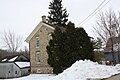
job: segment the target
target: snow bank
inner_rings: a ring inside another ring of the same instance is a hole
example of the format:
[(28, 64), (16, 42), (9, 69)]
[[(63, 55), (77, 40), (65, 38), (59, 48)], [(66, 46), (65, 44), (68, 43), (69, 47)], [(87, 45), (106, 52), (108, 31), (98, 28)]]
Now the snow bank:
[(101, 65), (96, 62), (93, 62), (89, 60), (82, 61), (84, 60), (78, 60), (80, 61), (76, 61), (71, 67), (67, 69), (62, 73), (58, 75), (55, 75), (57, 76), (50, 74), (51, 75), (46, 74), (48, 75), (44, 74), (32, 74), (26, 77), (13, 79), (8, 79), (11, 80), (85, 80), (89, 78), (94, 78), (92, 79), (96, 78), (94, 79), (98, 78), (97, 79), (107, 78), (113, 75), (120, 73), (120, 64), (119, 64), (115, 66), (111, 66)]
[(76, 61), (71, 67), (67, 69), (62, 73), (56, 76), (56, 80), (60, 79), (63, 80), (67, 80), (65, 79), (72, 80), (86, 80), (88, 78), (107, 78), (113, 75), (120, 73), (120, 65), (118, 65), (114, 66), (116, 67), (112, 66), (101, 65), (95, 62), (93, 62), (89, 60), (84, 60), (86, 61), (81, 60), (80, 61)]

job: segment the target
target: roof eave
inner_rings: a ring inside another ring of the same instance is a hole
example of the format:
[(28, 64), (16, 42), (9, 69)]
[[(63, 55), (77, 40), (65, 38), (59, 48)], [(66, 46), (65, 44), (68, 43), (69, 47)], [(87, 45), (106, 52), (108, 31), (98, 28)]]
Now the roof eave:
[(31, 39), (35, 34), (41, 27), (43, 25), (48, 27), (54, 30), (55, 28), (41, 21), (30, 34), (26, 39), (25, 42), (29, 43), (29, 42)]

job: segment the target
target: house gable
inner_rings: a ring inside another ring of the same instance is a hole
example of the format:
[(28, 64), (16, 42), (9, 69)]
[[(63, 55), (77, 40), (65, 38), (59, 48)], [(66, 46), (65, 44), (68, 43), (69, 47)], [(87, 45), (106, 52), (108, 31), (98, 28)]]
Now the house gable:
[[(29, 42), (30, 56), (31, 65), (36, 66), (48, 66), (47, 61), (48, 56), (46, 50), (46, 46), (47, 46), (49, 41), (48, 36), (48, 35), (54, 31), (54, 30), (44, 25), (43, 24), (40, 28), (33, 36), (30, 40)], [(39, 38), (39, 47), (36, 47), (36, 38)], [(40, 60), (40, 62), (36, 62), (39, 60), (37, 58), (41, 59)], [(39, 51), (39, 56), (37, 54)], [(37, 55), (38, 57), (36, 57)]]
[(29, 59), (23, 55), (18, 56), (15, 60), (16, 61), (29, 61)]
[(42, 26), (45, 26), (50, 28), (54, 30), (55, 28), (51, 26), (50, 25), (45, 23), (46, 22), (41, 21), (35, 28), (27, 38), (26, 40), (25, 40), (28, 44), (31, 39), (38, 31)]
[(18, 66), (13, 62), (8, 62), (4, 63), (5, 62), (1, 63), (0, 64), (0, 72), (3, 72), (1, 73), (0, 74), (0, 78), (11, 78), (20, 77), (21, 75), (21, 71), (19, 66)]
[[(119, 46), (120, 42), (120, 37), (114, 37), (110, 38), (108, 40), (106, 44), (106, 47), (104, 48), (104, 52), (111, 52), (111, 46), (113, 45), (114, 50), (116, 48), (114, 47), (119, 47), (120, 45)], [(111, 39), (113, 40), (113, 42), (112, 44)]]
[[(113, 56), (112, 47), (113, 45), (114, 56), (116, 63), (120, 63), (120, 49), (119, 51), (120, 47), (120, 36), (116, 37), (109, 38), (106, 44), (106, 47), (104, 48), (105, 58), (107, 61), (112, 61), (113, 60)], [(113, 43), (111, 41), (112, 39)]]

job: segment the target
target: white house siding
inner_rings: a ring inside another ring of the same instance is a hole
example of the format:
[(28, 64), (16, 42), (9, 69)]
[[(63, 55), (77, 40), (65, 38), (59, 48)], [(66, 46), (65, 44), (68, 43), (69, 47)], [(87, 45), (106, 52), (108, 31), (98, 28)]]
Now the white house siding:
[(9, 78), (20, 77), (21, 76), (21, 72), (19, 67), (13, 63), (0, 63), (0, 78)]
[(29, 74), (30, 72), (30, 62), (14, 62), (20, 67), (21, 71), (21, 76), (24, 76)]
[(30, 74), (30, 67), (26, 68), (22, 68), (21, 71), (21, 76), (25, 76)]

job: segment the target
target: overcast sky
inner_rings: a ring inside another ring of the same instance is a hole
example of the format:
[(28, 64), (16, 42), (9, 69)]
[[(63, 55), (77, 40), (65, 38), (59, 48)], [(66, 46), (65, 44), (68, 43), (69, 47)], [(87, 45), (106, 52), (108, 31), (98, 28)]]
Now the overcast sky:
[[(9, 30), (13, 31), (22, 36), (24, 40), (27, 38), (27, 37), (32, 31), (41, 20), (41, 16), (44, 15), (46, 15), (47, 17), (49, 9), (48, 8), (50, 1), (53, 1), (51, 0), (0, 0), (0, 32), (3, 32), (5, 30)], [(66, 8), (68, 13), (69, 13), (69, 21), (70, 21), (74, 22), (77, 27), (80, 26), (80, 25), (77, 25), (81, 22), (91, 13), (95, 10), (98, 5), (100, 5), (103, 0), (63, 0), (62, 5), (63, 3), (64, 8)], [(95, 24), (96, 16), (92, 16), (91, 18), (86, 21), (85, 22), (85, 23), (81, 25), (81, 26), (85, 29), (89, 36), (95, 37), (94, 33), (93, 32), (93, 27)], [(120, 11), (120, 0), (110, 0), (111, 1), (104, 7), (103, 7), (101, 11), (109, 10), (110, 8), (116, 12)], [(104, 1), (106, 2), (109, 1), (109, 0)], [(25, 46), (24, 44), (23, 46)]]

